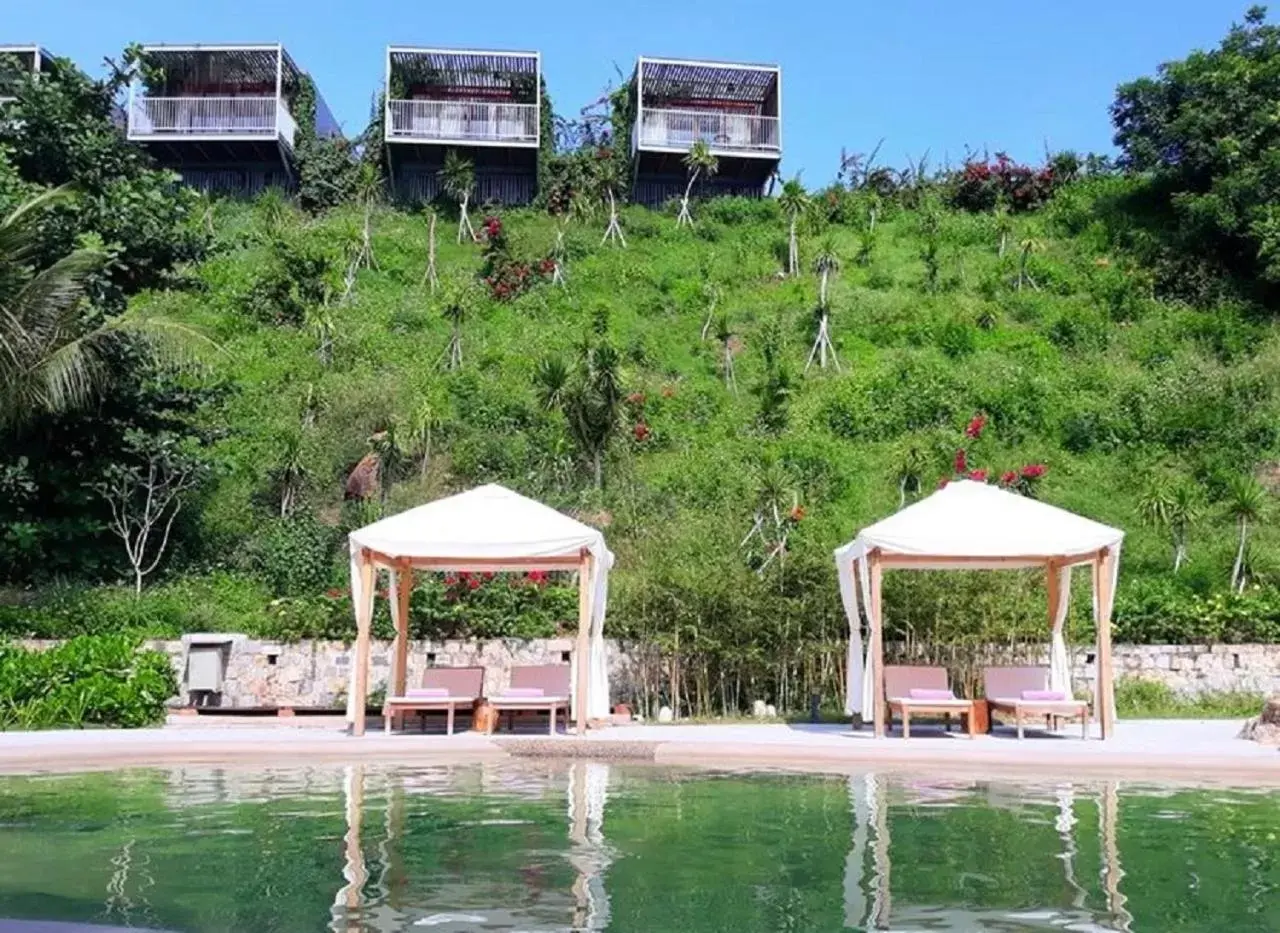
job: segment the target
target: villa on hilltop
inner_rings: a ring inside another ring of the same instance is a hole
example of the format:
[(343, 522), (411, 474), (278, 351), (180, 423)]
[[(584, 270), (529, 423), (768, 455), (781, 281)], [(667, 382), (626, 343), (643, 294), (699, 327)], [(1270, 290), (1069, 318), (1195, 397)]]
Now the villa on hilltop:
[(299, 69), (282, 45), (277, 44), (151, 45), (142, 47), (148, 72), (130, 88), (126, 129), (128, 138), (142, 144), (161, 165), (179, 172), (187, 184), (206, 191), (250, 195), (269, 187), (292, 188), (296, 180), (296, 149), (300, 123), (313, 124), (318, 136), (337, 135), (340, 129), (309, 77)]
[(718, 160), (718, 173), (700, 183), (700, 193), (760, 196), (781, 162), (781, 72), (779, 66), (639, 57), (632, 81), (636, 115), (632, 138), (634, 173), (632, 196), (637, 203), (656, 206), (683, 193), (687, 176), (683, 159), (695, 142), (704, 141)]
[[(34, 74), (48, 73), (54, 58), (47, 50), (37, 45), (18, 45), (0, 44), (0, 59), (8, 59), (11, 66), (15, 60), (19, 69)], [(14, 99), (14, 89), (10, 74), (0, 72), (0, 105)]]
[(440, 191), (439, 172), (450, 149), (469, 160), (475, 168), (475, 201), (519, 205), (530, 203), (536, 194), (538, 154), (543, 132), (541, 117), (541, 61), (539, 52), (444, 49), (392, 46), (387, 48), (384, 135), (391, 189), (399, 200), (412, 202), (431, 201)]

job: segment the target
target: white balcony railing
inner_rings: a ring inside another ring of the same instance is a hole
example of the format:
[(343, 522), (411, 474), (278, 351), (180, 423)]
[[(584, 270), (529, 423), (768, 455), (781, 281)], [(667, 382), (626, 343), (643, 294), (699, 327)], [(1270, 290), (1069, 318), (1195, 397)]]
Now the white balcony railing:
[(736, 150), (746, 152), (775, 153), (780, 151), (778, 118), (774, 117), (709, 111), (675, 110), (658, 110), (642, 108), (640, 112), (638, 142), (639, 146), (687, 150), (695, 141), (703, 141), (714, 150)]
[(538, 105), (532, 104), (451, 101), (406, 100), (390, 100), (387, 133), (389, 138), (441, 141), (467, 141), (496, 143), (529, 144), (538, 142)]
[(247, 136), (282, 137), (289, 146), (293, 145), (297, 127), (283, 100), (273, 97), (163, 97), (139, 96), (134, 99), (129, 118), (129, 136)]

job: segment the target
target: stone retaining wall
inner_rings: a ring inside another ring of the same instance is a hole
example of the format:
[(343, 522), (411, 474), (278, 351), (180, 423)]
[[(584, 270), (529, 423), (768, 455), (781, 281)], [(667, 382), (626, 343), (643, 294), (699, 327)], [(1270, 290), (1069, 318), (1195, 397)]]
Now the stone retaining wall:
[[(207, 700), (224, 708), (283, 707), (308, 708), (343, 708), (355, 646), (349, 643), (309, 641), (289, 644), (260, 641), (240, 635), (224, 635), (227, 645), (225, 682), (222, 694)], [(1118, 678), (1135, 678), (1163, 683), (1180, 695), (1192, 696), (1208, 692), (1237, 691), (1267, 694), (1280, 693), (1280, 644), (1247, 645), (1114, 646), (1115, 670)], [(408, 683), (419, 684), (427, 666), (483, 666), (486, 670), (485, 691), (494, 693), (508, 686), (511, 666), (570, 662), (575, 641), (566, 639), (418, 642), (410, 644)], [(606, 640), (614, 702), (632, 701), (635, 663), (625, 644)], [(186, 677), (187, 639), (155, 642), (151, 646), (169, 655), (180, 684), (180, 694), (172, 702), (180, 706), (190, 701)], [(383, 690), (389, 673), (391, 642), (372, 643), (370, 691)], [(1092, 648), (1073, 648), (1073, 678), (1078, 691), (1088, 690), (1093, 681), (1094, 659)], [(33, 647), (46, 647), (49, 642), (28, 642)], [(1047, 653), (1038, 663), (1047, 664)]]
[[(345, 705), (350, 667), (354, 660), (354, 643), (311, 641), (284, 644), (260, 641), (230, 634), (222, 695), (210, 698), (211, 705), (235, 709), (260, 707), (339, 708)], [(478, 666), (485, 668), (485, 691), (494, 694), (509, 685), (511, 666), (570, 663), (575, 647), (574, 639), (557, 639), (424, 642), (410, 642), (408, 661), (408, 684), (420, 684), (427, 666), (461, 667)], [(170, 655), (180, 686), (178, 706), (190, 702), (186, 670), (187, 640), (155, 642), (151, 646)], [(384, 691), (390, 671), (392, 642), (376, 641), (371, 644), (370, 691)], [(611, 676), (626, 690), (629, 661), (615, 644), (610, 644)]]

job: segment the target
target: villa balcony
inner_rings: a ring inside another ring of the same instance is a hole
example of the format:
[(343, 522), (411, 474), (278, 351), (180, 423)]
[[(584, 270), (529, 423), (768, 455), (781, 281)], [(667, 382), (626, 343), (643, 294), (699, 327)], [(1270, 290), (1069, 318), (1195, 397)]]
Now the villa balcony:
[(171, 97), (136, 96), (131, 103), (128, 122), (128, 135), (131, 139), (160, 141), (279, 140), (292, 150), (297, 132), (297, 125), (283, 99), (276, 97), (223, 97), (201, 96)]
[(695, 142), (704, 142), (715, 155), (757, 155), (779, 158), (781, 151), (778, 117), (712, 111), (641, 108), (635, 142), (637, 148), (686, 153)]
[(537, 147), (539, 140), (539, 108), (537, 104), (500, 102), (417, 100), (389, 100), (386, 134), (388, 141), (404, 141), (460, 145)]

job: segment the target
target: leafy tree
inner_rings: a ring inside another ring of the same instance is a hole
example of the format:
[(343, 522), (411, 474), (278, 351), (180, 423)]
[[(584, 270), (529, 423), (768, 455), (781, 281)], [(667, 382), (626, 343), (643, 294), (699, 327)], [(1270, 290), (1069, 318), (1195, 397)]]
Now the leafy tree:
[(693, 222), (689, 207), (690, 197), (694, 186), (700, 177), (711, 177), (718, 171), (719, 163), (704, 140), (696, 140), (683, 158), (688, 174), (688, 181), (681, 202), (680, 210), (677, 219), (677, 226), (687, 225), (692, 226)]
[(1243, 591), (1247, 579), (1246, 559), (1249, 523), (1258, 523), (1263, 517), (1267, 509), (1267, 494), (1265, 489), (1254, 477), (1237, 475), (1230, 478), (1227, 484), (1227, 513), (1236, 522), (1238, 530), (1238, 545), (1232, 572), (1231, 585), (1238, 593)]
[(144, 578), (154, 572), (167, 553), (174, 524), (190, 493), (204, 477), (205, 465), (193, 452), (184, 448), (180, 438), (166, 436), (152, 437), (135, 431), (130, 440), (141, 462), (113, 464), (106, 480), (95, 487), (110, 509), (109, 529), (121, 540), (133, 576), (135, 598), (141, 595)]
[(85, 236), (96, 234), (108, 259), (91, 282), (91, 295), (104, 307), (118, 312), (128, 294), (166, 282), (176, 264), (201, 258), (207, 246), (207, 235), (198, 223), (200, 196), (180, 185), (174, 174), (153, 169), (145, 152), (125, 139), (115, 123), (116, 99), (141, 67), (138, 47), (129, 48), (119, 64), (109, 62), (110, 74), (102, 80), (89, 79), (68, 60), (58, 59), (39, 78), (26, 73), (16, 80), (16, 98), (5, 105), (5, 119), (0, 122), (0, 145), (25, 183), (46, 187), (74, 185), (81, 196), (61, 201), (43, 222), (36, 264), (42, 267), (73, 251)]
[(797, 235), (799, 220), (808, 213), (812, 206), (812, 202), (798, 175), (784, 183), (778, 201), (783, 214), (788, 218), (788, 275), (794, 276), (799, 273), (800, 265)]
[(1280, 125), (1274, 118), (1275, 101), (1280, 98), (1280, 27), (1265, 23), (1266, 8), (1254, 5), (1215, 49), (1194, 52), (1183, 59), (1161, 65), (1156, 75), (1120, 85), (1111, 112), (1123, 168), (1148, 174), (1152, 181), (1150, 192), (1168, 214), (1168, 220), (1155, 219), (1155, 234), (1194, 262), (1207, 258), (1245, 284), (1256, 287), (1269, 303), (1280, 291), (1280, 163), (1273, 156), (1280, 143)]
[(781, 327), (777, 319), (770, 319), (761, 329), (759, 339), (764, 365), (764, 378), (755, 390), (759, 400), (758, 422), (763, 430), (771, 434), (780, 434), (786, 429), (788, 418), (788, 409), (793, 389), (793, 381), (784, 356), (785, 346)]

